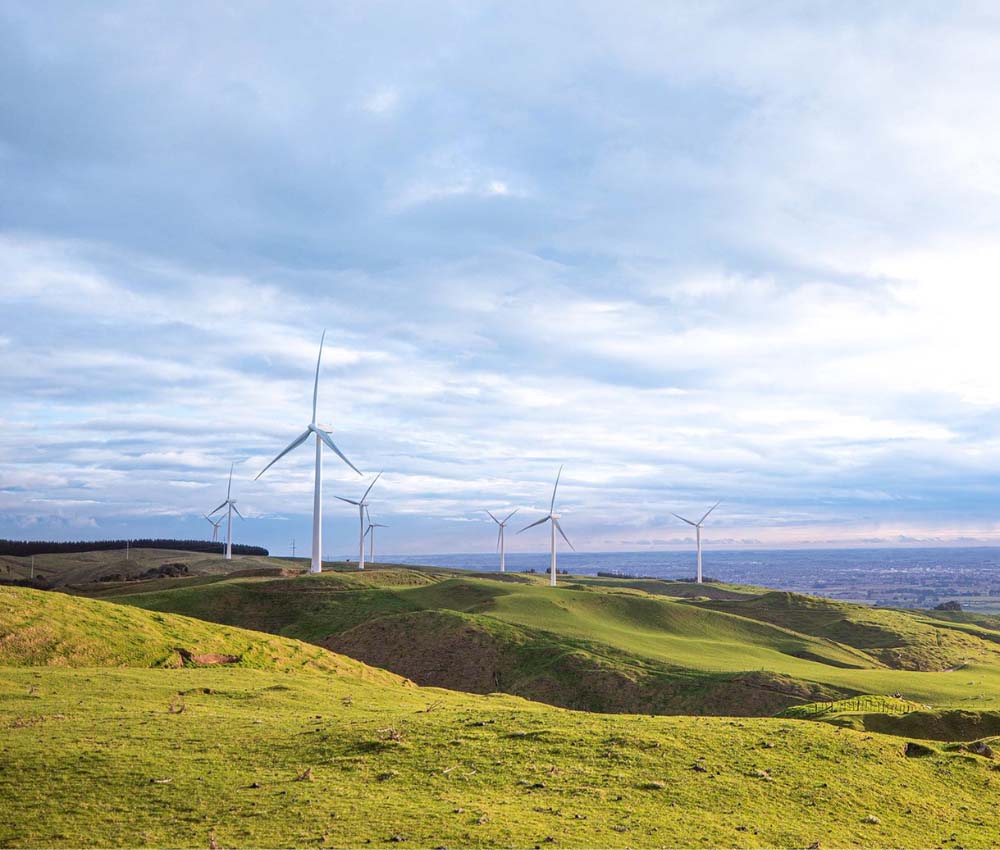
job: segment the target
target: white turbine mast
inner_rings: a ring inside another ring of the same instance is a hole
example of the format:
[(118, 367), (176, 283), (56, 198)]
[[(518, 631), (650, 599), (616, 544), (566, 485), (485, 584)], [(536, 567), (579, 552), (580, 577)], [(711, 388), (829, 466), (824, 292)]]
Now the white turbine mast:
[(560, 534), (574, 552), (575, 549), (558, 522), (559, 514), (555, 513), (554, 508), (556, 493), (563, 466), (560, 466), (554, 488), (550, 505), (550, 510), (547, 516), (529, 525), (517, 532), (519, 534), (531, 528), (551, 521), (551, 549), (550, 572), (550, 586), (556, 586), (557, 557), (556, 552), (556, 530)]
[(359, 570), (364, 570), (365, 566), (364, 539), (366, 534), (365, 521), (365, 513), (368, 505), (366, 499), (373, 486), (382, 474), (381, 470), (376, 476), (368, 487), (359, 501), (352, 500), (344, 497), (336, 496), (337, 499), (356, 506), (359, 508)]
[(696, 583), (703, 583), (702, 562), (702, 547), (701, 532), (702, 524), (722, 501), (718, 501), (696, 522), (674, 513), (672, 515), (695, 528), (696, 532), (697, 560), (697, 566)]
[(360, 475), (362, 474), (347, 458), (332, 441), (329, 430), (321, 428), (316, 424), (318, 391), (318, 383), (325, 333), (324, 329), (321, 339), (315, 375), (312, 410), (312, 419), (306, 430), (294, 440), (263, 469), (253, 480), (259, 479), (274, 463), (306, 441), (311, 434), (315, 434), (315, 460), (312, 551), (310, 573), (320, 573), (322, 569), (322, 445), (326, 444), (343, 462)]
[(498, 535), (497, 548), (500, 558), (500, 572), (505, 572), (505, 530), (507, 522), (520, 510), (516, 509), (509, 514), (501, 521), (491, 512), (487, 509), (486, 511), (491, 518), (498, 526)]
[(214, 543), (218, 542), (218, 534), (219, 526), (223, 522), (223, 518), (221, 517), (217, 520), (212, 520), (210, 516), (206, 515), (203, 515), (206, 520), (212, 525), (213, 531), (212, 542)]
[(385, 528), (389, 526), (379, 523), (373, 523), (366, 505), (365, 510), (365, 514), (368, 524), (365, 533), (365, 537), (370, 534), (369, 547), (369, 562), (374, 564), (375, 528)]
[[(224, 557), (225, 560), (231, 560), (232, 556), (232, 516), (234, 511), (241, 519), (245, 519), (236, 507), (236, 501), (231, 498), (231, 490), (232, 478), (234, 463), (231, 467), (227, 489), (227, 495), (226, 500), (210, 513), (208, 518), (224, 508), (227, 508), (227, 539)], [(220, 516), (219, 523), (223, 520)]]

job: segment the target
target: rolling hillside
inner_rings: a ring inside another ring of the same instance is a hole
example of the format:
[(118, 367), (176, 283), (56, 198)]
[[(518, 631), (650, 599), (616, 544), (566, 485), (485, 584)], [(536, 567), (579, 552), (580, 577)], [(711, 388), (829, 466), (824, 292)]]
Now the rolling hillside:
[[(656, 717), (572, 712), (503, 695), (479, 696), (418, 686), (296, 641), (59, 594), (6, 588), (2, 597), (0, 695), (0, 847), (219, 846), (525, 847), (804, 846), (994, 847), (1000, 790), (992, 759), (938, 746), (919, 758), (906, 757), (906, 740), (798, 720)], [(200, 652), (243, 654), (244, 661), (224, 666), (162, 666), (161, 650), (180, 640)], [(44, 652), (23, 633), (44, 626)]]
[(536, 576), (462, 573), (385, 567), (360, 573), (348, 571), (282, 578), (246, 577), (200, 581), (173, 580), (141, 594), (135, 584), (109, 591), (117, 601), (152, 610), (169, 611), (307, 640), (398, 673), (420, 683), (483, 693), (498, 690), (567, 707), (606, 711), (688, 714), (771, 715), (788, 706), (864, 693), (900, 694), (919, 703), (981, 710), (1000, 706), (1000, 632), (979, 624), (935, 620), (925, 613), (887, 611), (756, 589), (708, 586), (716, 599), (692, 596), (694, 586), (683, 582), (608, 580), (573, 577), (553, 591)]
[(51, 586), (58, 587), (87, 584), (100, 581), (110, 576), (135, 577), (150, 569), (155, 569), (167, 564), (184, 565), (193, 576), (222, 575), (238, 571), (264, 569), (279, 569), (293, 566), (294, 562), (259, 556), (236, 557), (228, 562), (220, 555), (177, 550), (135, 548), (130, 551), (128, 558), (123, 550), (44, 554), (27, 557), (0, 555), (0, 579), (26, 579), (33, 573)]

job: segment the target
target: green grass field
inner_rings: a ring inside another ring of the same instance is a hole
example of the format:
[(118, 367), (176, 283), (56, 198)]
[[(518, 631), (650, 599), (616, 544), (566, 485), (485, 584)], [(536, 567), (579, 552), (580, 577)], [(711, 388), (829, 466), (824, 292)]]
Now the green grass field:
[[(991, 759), (941, 747), (922, 759), (905, 757), (905, 739), (794, 719), (658, 717), (573, 712), (505, 695), (480, 696), (417, 686), (299, 641), (95, 600), (17, 589), (3, 589), (0, 603), (0, 847), (208, 847), (212, 837), (220, 847), (302, 846), (709, 847), (986, 847), (997, 846), (1000, 775)], [(227, 666), (175, 665), (177, 645), (195, 656), (226, 655), (240, 659)]]
[[(789, 705), (864, 693), (895, 694), (921, 704), (977, 710), (1000, 708), (1000, 633), (986, 621), (937, 620), (925, 612), (892, 611), (749, 588), (711, 586), (714, 599), (691, 597), (697, 587), (686, 583), (572, 578), (553, 591), (541, 577), (462, 574), (442, 570), (387, 568), (360, 573), (347, 571), (283, 578), (248, 577), (165, 581), (144, 593), (133, 584), (104, 592), (120, 603), (266, 631), (316, 643), (393, 670), (421, 682), (477, 692), (501, 690), (574, 708), (664, 713), (773, 714)], [(455, 663), (434, 667), (425, 661), (430, 656), (454, 657)], [(461, 664), (461, 658), (487, 658), (482, 664)]]

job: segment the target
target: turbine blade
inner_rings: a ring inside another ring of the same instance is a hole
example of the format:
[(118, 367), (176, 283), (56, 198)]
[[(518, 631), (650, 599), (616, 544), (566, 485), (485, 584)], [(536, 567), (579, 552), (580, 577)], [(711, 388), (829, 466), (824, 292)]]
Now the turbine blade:
[(373, 527), (370, 523), (369, 525), (366, 529), (363, 535), (363, 537), (367, 537), (368, 535), (372, 530)]
[(500, 522), (487, 508), (486, 511), (493, 521), (499, 524), (500, 524)]
[(347, 503), (357, 506), (359, 506), (360, 503), (356, 501), (348, 499), (344, 497), (334, 496), (338, 499)]
[(690, 525), (697, 528), (697, 523), (694, 522), (675, 513), (672, 513), (672, 515)]
[(554, 486), (552, 498), (550, 506), (550, 514), (554, 512), (554, 504), (557, 490), (563, 466), (561, 465), (557, 474), (557, 478)]
[(697, 524), (700, 526), (711, 513), (716, 509), (720, 503), (721, 505), (721, 500), (715, 503), (701, 518)]
[(232, 475), (233, 471), (234, 463), (231, 463), (231, 468), (229, 476), (229, 481), (227, 489), (227, 499), (231, 498), (231, 491)]
[[(210, 515), (215, 513), (222, 509), (223, 508), (228, 504), (228, 499), (222, 503), (216, 508), (212, 511), (211, 510)], [(221, 518), (220, 521), (221, 523)]]
[(235, 504), (232, 505), (233, 510), (241, 519), (245, 519), (241, 513), (239, 511)]
[(575, 551), (575, 548), (566, 535), (561, 527), (561, 526), (557, 519), (553, 519), (553, 523), (560, 534), (573, 551)]
[(365, 507), (365, 515), (370, 527), (372, 523), (369, 510), (368, 509), (367, 504)]
[(496, 551), (499, 552), (502, 534), (503, 528), (501, 525), (498, 529), (498, 536), (496, 546)]
[(547, 516), (535, 522), (534, 522), (517, 532), (519, 534), (531, 528), (542, 524), (547, 521), (551, 520), (551, 516)]
[(378, 528), (385, 528), (390, 526), (384, 524), (378, 523), (373, 523), (372, 526)]
[(505, 524), (517, 513), (519, 509), (516, 509), (510, 513), (503, 521), (503, 524)]
[(325, 328), (321, 337), (321, 338), (314, 382), (314, 388), (312, 412), (312, 424), (316, 423), (318, 393), (318, 380), (320, 369), (323, 346), (325, 338)]
[(363, 475), (347, 458), (334, 443), (327, 432), (326, 432), (317, 428), (315, 430), (323, 442), (332, 450), (353, 470), (359, 475)]
[(380, 471), (375, 478), (368, 487), (362, 497), (361, 502), (364, 502), (367, 496), (371, 490), (374, 485), (380, 477), (383, 471)]
[(270, 467), (284, 456), (304, 442), (308, 437), (311, 432), (308, 428), (305, 432), (298, 437), (279, 454), (256, 476), (254, 480), (259, 479)]

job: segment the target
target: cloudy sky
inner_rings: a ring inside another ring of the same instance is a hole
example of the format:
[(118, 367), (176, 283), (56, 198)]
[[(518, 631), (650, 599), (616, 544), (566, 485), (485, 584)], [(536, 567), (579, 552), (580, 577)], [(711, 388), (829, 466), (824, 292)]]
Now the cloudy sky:
[[(496, 540), (484, 506), (539, 517), (561, 462), (563, 526), (583, 551), (679, 548), (692, 538), (670, 511), (699, 513), (720, 498), (711, 538), (733, 546), (1000, 541), (1000, 240), (1000, 8), (990, 3), (556, 2), (70, 3), (6, 0), (0, 13), (0, 536), (49, 539), (205, 535), (203, 513), (222, 500), (230, 461), (243, 522), (236, 538), (283, 552), (310, 535), (312, 454), (300, 448), (255, 483), (252, 477), (307, 424), (317, 344), (327, 328), (319, 419), (363, 472), (386, 471), (371, 500), (386, 553), (488, 551)], [(326, 552), (347, 554), (357, 517), (332, 495), (358, 496), (365, 482), (327, 456)], [(544, 529), (510, 540), (516, 552), (545, 549)]]

